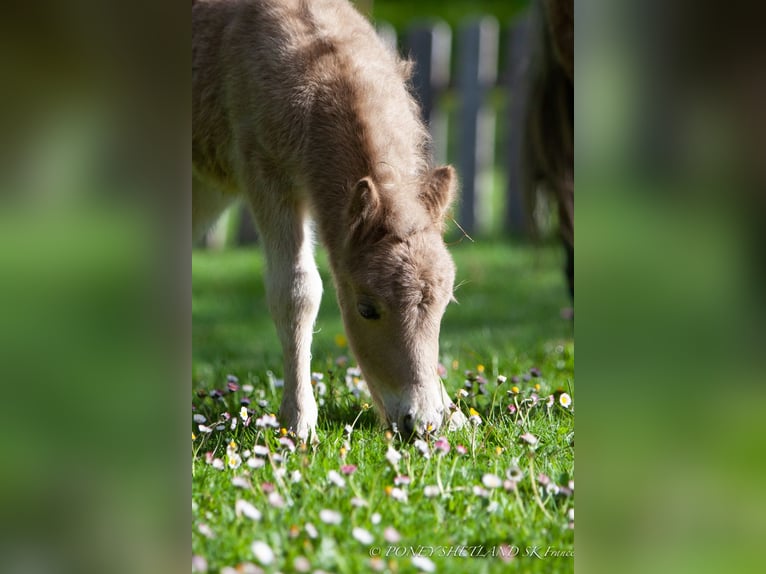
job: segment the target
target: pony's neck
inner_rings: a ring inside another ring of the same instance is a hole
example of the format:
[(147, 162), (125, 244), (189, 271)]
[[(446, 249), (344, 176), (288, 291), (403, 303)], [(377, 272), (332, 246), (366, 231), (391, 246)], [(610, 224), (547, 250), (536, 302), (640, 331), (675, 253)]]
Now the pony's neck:
[(394, 222), (401, 221), (404, 226), (423, 209), (417, 201), (417, 188), (428, 168), (427, 154), (428, 134), (417, 114), (417, 110), (402, 87), (400, 97), (375, 86), (366, 89), (358, 88), (355, 98), (331, 109), (317, 108), (313, 123), (317, 132), (309, 137), (312, 147), (309, 152), (313, 159), (309, 186), (314, 214), (321, 238), (328, 250), (331, 261), (338, 262), (348, 230), (347, 214), (354, 184), (363, 177), (371, 177)]

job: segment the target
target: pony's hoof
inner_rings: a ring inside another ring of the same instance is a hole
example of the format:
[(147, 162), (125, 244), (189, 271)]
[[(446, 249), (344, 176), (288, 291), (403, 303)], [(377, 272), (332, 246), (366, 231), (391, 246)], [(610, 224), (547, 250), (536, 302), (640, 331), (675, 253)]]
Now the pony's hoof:
[(453, 431), (457, 430), (461, 428), (466, 424), (467, 420), (466, 416), (459, 410), (455, 410), (450, 412), (447, 421), (447, 425), (448, 431)]
[(284, 428), (290, 433), (294, 433), (300, 441), (310, 444), (317, 444), (317, 439), (316, 435), (317, 413), (315, 409), (309, 413), (294, 411), (288, 415), (288, 409), (280, 409), (280, 420)]

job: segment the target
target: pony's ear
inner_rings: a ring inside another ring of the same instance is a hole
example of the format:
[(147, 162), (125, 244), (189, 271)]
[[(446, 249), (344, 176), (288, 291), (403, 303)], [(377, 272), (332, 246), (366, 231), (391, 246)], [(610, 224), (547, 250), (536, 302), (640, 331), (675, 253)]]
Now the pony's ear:
[(383, 208), (378, 190), (373, 182), (368, 176), (359, 180), (354, 186), (351, 192), (351, 200), (348, 208), (347, 217), (349, 233), (348, 238), (349, 242), (356, 245), (367, 244), (374, 241), (382, 231)]
[(435, 169), (428, 177), (427, 181), (420, 194), (420, 199), (424, 204), (436, 222), (441, 222), (456, 196), (457, 184), (457, 174), (452, 166), (447, 165)]
[(355, 184), (351, 194), (352, 195), (348, 210), (349, 221), (352, 225), (357, 224), (365, 224), (374, 221), (380, 209), (380, 197), (374, 183), (368, 176), (361, 179)]

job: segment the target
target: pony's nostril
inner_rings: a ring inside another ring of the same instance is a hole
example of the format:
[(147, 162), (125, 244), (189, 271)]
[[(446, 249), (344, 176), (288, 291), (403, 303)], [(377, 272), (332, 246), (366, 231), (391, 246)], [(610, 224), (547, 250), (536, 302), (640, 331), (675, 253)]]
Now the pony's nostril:
[(404, 438), (408, 438), (412, 436), (415, 430), (415, 420), (412, 414), (408, 413), (403, 417), (402, 422), (402, 435)]

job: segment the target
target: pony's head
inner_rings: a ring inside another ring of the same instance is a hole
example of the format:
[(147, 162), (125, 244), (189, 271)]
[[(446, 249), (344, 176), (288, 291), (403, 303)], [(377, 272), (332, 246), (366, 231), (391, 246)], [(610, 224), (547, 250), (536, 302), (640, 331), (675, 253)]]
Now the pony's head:
[(441, 319), (453, 295), (455, 267), (442, 238), (444, 217), (455, 195), (456, 177), (453, 167), (436, 168), (424, 179), (412, 184), (418, 190), (396, 190), (382, 194), (371, 178), (363, 178), (354, 185), (347, 216), (349, 230), (344, 250), (342, 272), (336, 277), (340, 305), (351, 349), (358, 361), (378, 410), (389, 425), (396, 425), (403, 437), (437, 430), (448, 420), (460, 425), (462, 415), (455, 410), (438, 374), (438, 350)]

